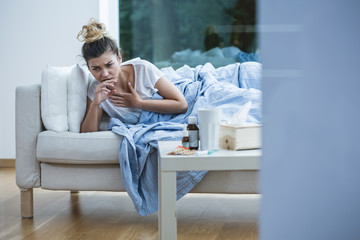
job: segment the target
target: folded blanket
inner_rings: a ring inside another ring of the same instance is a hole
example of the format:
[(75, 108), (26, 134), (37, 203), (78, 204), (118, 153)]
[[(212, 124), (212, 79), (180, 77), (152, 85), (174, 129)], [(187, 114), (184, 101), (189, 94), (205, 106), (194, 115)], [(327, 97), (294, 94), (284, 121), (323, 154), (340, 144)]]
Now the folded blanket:
[[(221, 107), (222, 111), (222, 121), (229, 121), (234, 113), (238, 112), (243, 105), (249, 101), (253, 103), (247, 119), (248, 122), (261, 123), (261, 90), (251, 88), (249, 89), (239, 88), (239, 84), (242, 80), (238, 77), (245, 75), (239, 73), (241, 66), (234, 64), (216, 70), (210, 63), (205, 65), (192, 68), (185, 66), (177, 70), (170, 68), (161, 69), (166, 75), (180, 90), (184, 95), (188, 103), (188, 109), (186, 113), (180, 114), (161, 114), (153, 112), (143, 111), (141, 115), (139, 123), (135, 125), (125, 124), (118, 119), (111, 118), (108, 128), (123, 137), (119, 150), (119, 160), (121, 168), (122, 179), (126, 190), (134, 203), (136, 209), (140, 215), (146, 215), (158, 210), (158, 141), (175, 140), (181, 140), (182, 136), (182, 131), (189, 116), (197, 116), (197, 110), (201, 107)], [(182, 172), (177, 172), (177, 200), (187, 193), (198, 183), (208, 171), (184, 171)], [(153, 98), (161, 98), (158, 94)]]

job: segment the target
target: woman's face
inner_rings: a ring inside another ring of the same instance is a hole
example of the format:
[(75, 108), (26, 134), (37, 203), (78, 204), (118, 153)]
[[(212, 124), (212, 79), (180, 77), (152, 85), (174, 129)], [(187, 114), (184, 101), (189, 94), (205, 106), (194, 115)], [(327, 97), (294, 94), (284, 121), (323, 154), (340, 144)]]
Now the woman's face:
[(103, 54), (100, 57), (96, 58), (89, 59), (88, 63), (88, 67), (90, 71), (97, 81), (102, 82), (108, 80), (115, 79), (113, 80), (118, 80), (118, 78), (120, 70), (120, 64), (122, 61), (121, 54), (117, 55), (110, 51), (108, 51)]

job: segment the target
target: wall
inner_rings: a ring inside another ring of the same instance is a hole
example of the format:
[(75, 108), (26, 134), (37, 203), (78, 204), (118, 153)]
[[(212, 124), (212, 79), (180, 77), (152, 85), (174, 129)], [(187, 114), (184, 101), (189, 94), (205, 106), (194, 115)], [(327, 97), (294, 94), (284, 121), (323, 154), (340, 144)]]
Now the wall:
[[(106, 16), (106, 8), (114, 8), (115, 0), (107, 1), (101, 0), (63, 0), (59, 1), (53, 0), (17, 0), (15, 1), (0, 1), (0, 58), (2, 90), (0, 96), (1, 111), (0, 124), (0, 159), (5, 158), (15, 158), (15, 90), (16, 86), (36, 83), (40, 83), (42, 69), (47, 64), (62, 66), (72, 65), (81, 60), (80, 56), (80, 49), (82, 44), (75, 38), (83, 25), (92, 17), (99, 19), (100, 11), (100, 7), (103, 6), (101, 10), (102, 16), (107, 22), (112, 21), (113, 17)], [(118, 29), (118, 23), (111, 25), (110, 29)], [(117, 15), (116, 3), (114, 11)], [(113, 36), (117, 38), (118, 33)]]
[(272, 1), (262, 0), (260, 4), (259, 19), (261, 34), (260, 39), (263, 63), (263, 147), (263, 157), (261, 163), (261, 191), (263, 195), (260, 222), (260, 237), (264, 240), (290, 239), (294, 240), (343, 239), (360, 239), (359, 217), (360, 213), (360, 174), (359, 121), (360, 86), (359, 47), (360, 33), (357, 29), (360, 22), (360, 1), (315, 1), (307, 0), (299, 1), (277, 0)]
[(113, 39), (115, 39), (119, 44), (119, 28), (120, 30), (119, 23), (119, 0), (99, 0), (99, 20), (107, 26), (107, 31), (109, 32)]

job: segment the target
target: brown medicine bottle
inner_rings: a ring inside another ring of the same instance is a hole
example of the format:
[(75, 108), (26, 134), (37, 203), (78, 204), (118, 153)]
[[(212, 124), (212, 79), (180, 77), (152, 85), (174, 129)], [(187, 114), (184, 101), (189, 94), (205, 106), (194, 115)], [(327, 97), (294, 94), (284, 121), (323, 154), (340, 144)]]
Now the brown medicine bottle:
[(194, 116), (190, 116), (188, 119), (188, 123), (187, 128), (189, 136), (189, 146), (190, 150), (198, 150), (199, 146), (199, 129), (196, 124), (197, 122), (197, 118)]

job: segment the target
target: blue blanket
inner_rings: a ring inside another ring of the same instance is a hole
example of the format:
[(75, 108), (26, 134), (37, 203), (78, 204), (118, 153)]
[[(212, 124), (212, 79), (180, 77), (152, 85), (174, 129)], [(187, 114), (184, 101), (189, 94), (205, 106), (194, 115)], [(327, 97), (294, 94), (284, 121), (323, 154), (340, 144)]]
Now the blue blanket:
[[(176, 70), (169, 68), (161, 69), (166, 75), (180, 90), (184, 95), (188, 103), (188, 109), (186, 113), (180, 114), (162, 114), (146, 111), (142, 112), (139, 123), (135, 125), (125, 124), (118, 119), (111, 118), (108, 128), (123, 137), (119, 150), (119, 159), (123, 183), (137, 210), (140, 215), (146, 215), (158, 210), (158, 141), (177, 140), (182, 139), (182, 131), (189, 116), (197, 116), (197, 109), (205, 107), (222, 107), (222, 121), (229, 121), (234, 113), (240, 110), (243, 105), (249, 101), (253, 102), (247, 118), (247, 122), (261, 123), (261, 91), (255, 88), (260, 86), (261, 68), (255, 62), (257, 74), (253, 67), (248, 74), (241, 72), (241, 64), (233, 64), (216, 69), (211, 64), (207, 64), (193, 68), (185, 66)], [(177, 173), (177, 200), (185, 195), (203, 178), (207, 171), (184, 171)], [(242, 85), (256, 86), (254, 88), (241, 88)], [(161, 98), (158, 94), (152, 98)], [(251, 80), (251, 85), (245, 82)]]

